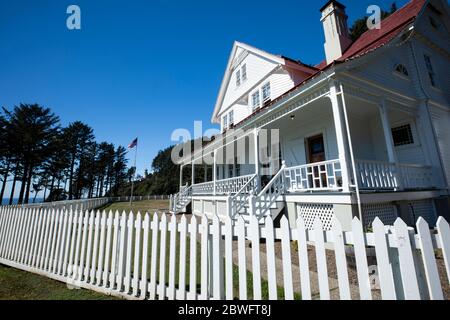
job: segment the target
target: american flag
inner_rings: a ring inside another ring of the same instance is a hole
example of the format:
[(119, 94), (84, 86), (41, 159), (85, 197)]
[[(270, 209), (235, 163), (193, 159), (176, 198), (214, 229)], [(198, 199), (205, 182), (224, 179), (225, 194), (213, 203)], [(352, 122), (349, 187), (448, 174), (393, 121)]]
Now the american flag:
[(138, 138), (137, 138), (131, 142), (128, 146), (129, 149), (131, 149), (137, 146), (138, 142)]

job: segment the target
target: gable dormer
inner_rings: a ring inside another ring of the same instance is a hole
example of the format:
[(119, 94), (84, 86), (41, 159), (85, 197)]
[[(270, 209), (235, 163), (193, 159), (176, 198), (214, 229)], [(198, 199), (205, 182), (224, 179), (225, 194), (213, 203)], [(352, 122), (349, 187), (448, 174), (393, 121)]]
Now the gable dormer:
[(280, 56), (274, 55), (242, 43), (235, 42), (230, 56), (212, 118), (213, 123), (221, 124), (223, 131), (242, 121), (258, 109), (269, 103), (293, 87), (314, 72), (315, 69), (307, 66), (295, 61)]

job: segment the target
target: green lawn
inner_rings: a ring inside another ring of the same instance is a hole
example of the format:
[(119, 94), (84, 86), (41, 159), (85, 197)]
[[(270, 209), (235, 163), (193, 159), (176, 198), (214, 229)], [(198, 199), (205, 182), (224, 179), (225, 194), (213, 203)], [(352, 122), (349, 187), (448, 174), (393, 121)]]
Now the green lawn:
[(132, 210), (136, 214), (139, 210), (143, 215), (147, 212), (152, 214), (156, 212), (168, 212), (169, 208), (169, 200), (146, 200), (142, 201), (133, 202), (130, 206), (130, 202), (117, 202), (111, 203), (99, 209), (108, 211), (111, 210), (114, 212), (117, 210), (121, 213), (124, 211), (128, 213)]
[(64, 283), (31, 273), (12, 268), (0, 264), (0, 300), (114, 300), (116, 298), (91, 291), (82, 289), (68, 289), (66, 284)]

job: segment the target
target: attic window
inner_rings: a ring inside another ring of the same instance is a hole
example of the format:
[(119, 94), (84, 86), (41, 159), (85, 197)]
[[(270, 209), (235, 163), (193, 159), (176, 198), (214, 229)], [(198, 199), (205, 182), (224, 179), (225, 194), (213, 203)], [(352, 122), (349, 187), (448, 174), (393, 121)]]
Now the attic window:
[(441, 25), (440, 24), (437, 20), (430, 16), (429, 19), (431, 26), (436, 30), (440, 30)]
[(436, 76), (430, 56), (426, 55), (424, 55), (424, 58), (430, 81), (431, 85), (434, 87), (438, 86), (437, 85), (436, 80)]
[(414, 140), (412, 132), (412, 129), (410, 124), (406, 124), (398, 127), (392, 128), (392, 135), (394, 142), (395, 147), (406, 145), (414, 144)]
[(262, 92), (263, 102), (268, 102), (266, 101), (270, 100), (271, 93), (270, 88), (270, 84), (269, 82), (265, 84), (264, 84), (262, 88)]
[(409, 75), (407, 68), (402, 64), (397, 64), (395, 68), (395, 71), (400, 74), (404, 76), (408, 77)]
[(244, 64), (241, 69), (242, 77), (242, 82), (246, 81), (247, 79), (247, 75), (246, 64)]
[(236, 73), (236, 85), (238, 88), (241, 84), (241, 72), (239, 69)]

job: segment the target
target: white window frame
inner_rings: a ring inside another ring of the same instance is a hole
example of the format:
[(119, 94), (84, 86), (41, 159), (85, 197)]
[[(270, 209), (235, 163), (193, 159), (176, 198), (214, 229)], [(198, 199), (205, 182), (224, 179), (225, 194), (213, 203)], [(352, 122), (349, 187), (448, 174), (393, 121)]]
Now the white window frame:
[[(259, 88), (258, 90), (252, 93), (251, 96), (252, 110), (253, 112), (257, 110), (261, 107), (261, 96)], [(257, 96), (258, 97), (257, 102), (257, 104), (255, 104), (255, 99), (253, 98)]]
[(428, 53), (424, 53), (424, 58), (425, 66), (427, 71), (429, 82), (431, 86), (432, 87), (437, 89), (439, 88), (438, 83), (437, 74), (436, 74), (432, 58)]
[[(271, 89), (270, 82), (266, 82), (261, 88), (261, 93), (262, 103), (264, 103), (270, 100), (271, 100)], [(266, 87), (268, 87), (268, 95), (265, 99), (264, 96), (264, 92)]]
[(246, 64), (243, 64), (241, 68), (241, 78), (242, 82), (245, 82), (247, 79), (247, 71)]
[(228, 129), (228, 116), (229, 115), (225, 114), (222, 119), (223, 119), (223, 128), (224, 130)]
[(230, 128), (233, 124), (234, 126), (234, 110), (231, 110), (228, 115), (228, 120)]
[(239, 69), (235, 72), (236, 80), (236, 87), (240, 87), (241, 85), (241, 70)]
[(421, 141), (416, 128), (415, 121), (412, 119), (409, 120), (396, 122), (392, 124), (391, 125), (391, 136), (392, 134), (392, 130), (396, 128), (408, 125), (410, 125), (412, 135), (414, 142), (415, 143), (396, 146), (395, 145), (395, 144), (393, 140), (394, 148), (396, 149), (400, 149), (398, 150), (412, 148), (421, 146)]

